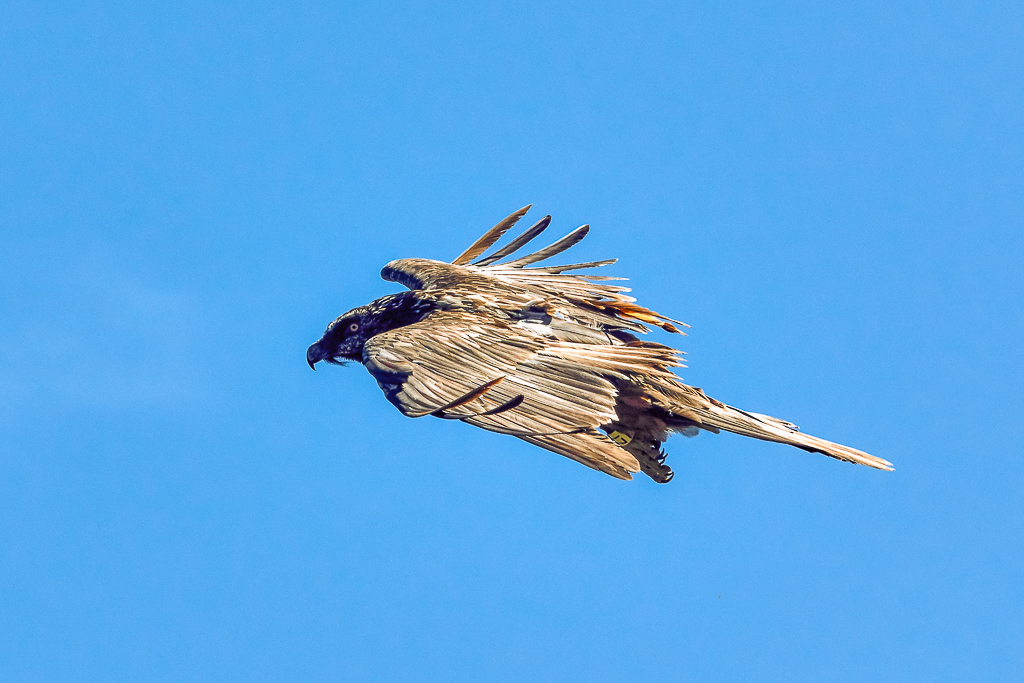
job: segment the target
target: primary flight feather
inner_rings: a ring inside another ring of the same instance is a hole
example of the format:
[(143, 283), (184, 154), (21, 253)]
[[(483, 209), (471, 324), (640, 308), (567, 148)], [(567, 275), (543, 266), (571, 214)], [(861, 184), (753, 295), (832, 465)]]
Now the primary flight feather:
[(673, 333), (681, 323), (636, 304), (625, 287), (604, 283), (622, 278), (565, 274), (570, 271), (615, 263), (615, 259), (563, 266), (527, 267), (565, 251), (585, 237), (590, 227), (584, 225), (542, 250), (502, 262), (544, 231), (551, 221), (547, 215), (506, 246), (479, 260), (529, 209), (528, 205), (497, 224), (450, 263), (421, 259), (399, 259), (384, 266), (382, 278), (404, 284), (410, 291), (386, 296), (339, 316), (307, 351), (307, 363), (360, 361), (377, 381), (389, 401), (408, 417), (432, 416), (459, 420), (485, 429), (514, 436), (624, 480), (640, 470), (661, 484), (673, 478), (661, 445), (673, 432), (687, 435), (724, 430), (890, 471), (891, 463), (855, 449), (803, 434), (789, 422), (731, 407), (682, 382), (669, 368), (682, 366), (677, 349), (637, 338), (652, 325)]

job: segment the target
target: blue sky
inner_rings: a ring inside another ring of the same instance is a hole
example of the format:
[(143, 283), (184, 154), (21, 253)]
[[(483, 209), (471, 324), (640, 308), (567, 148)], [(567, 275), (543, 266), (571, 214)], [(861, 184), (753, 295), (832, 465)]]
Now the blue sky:
[[(130, 3), (6, 3), (0, 10), (0, 625), (0, 678), (6, 681), (1020, 680), (1024, 673), (1023, 458), (1020, 442), (1024, 151), (1024, 12), (1017, 3), (508, 3), (175, 3), (161, 6)], [(733, 405), (790, 419), (809, 431), (894, 461), (895, 474), (854, 467), (792, 449), (724, 434), (669, 441), (672, 484), (617, 481), (517, 440), (438, 420), (402, 418), (360, 367), (307, 369), (303, 352), (335, 315), (397, 289), (377, 277), (384, 262), (409, 255), (449, 260), (507, 213), (531, 201), (562, 232), (590, 222), (592, 235), (573, 251), (580, 260), (620, 257), (609, 274), (628, 276), (641, 303), (692, 324), (689, 337), (651, 336), (689, 352), (685, 379)]]

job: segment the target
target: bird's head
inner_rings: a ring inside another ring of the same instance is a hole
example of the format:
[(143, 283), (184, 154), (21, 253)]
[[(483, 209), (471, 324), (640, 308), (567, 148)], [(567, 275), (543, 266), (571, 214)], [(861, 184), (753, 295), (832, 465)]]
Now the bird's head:
[(322, 337), (307, 349), (307, 362), (314, 371), (316, 362), (324, 361), (334, 364), (343, 364), (347, 361), (361, 361), (364, 343), (373, 335), (368, 328), (370, 320), (367, 307), (363, 306), (347, 312), (330, 323)]

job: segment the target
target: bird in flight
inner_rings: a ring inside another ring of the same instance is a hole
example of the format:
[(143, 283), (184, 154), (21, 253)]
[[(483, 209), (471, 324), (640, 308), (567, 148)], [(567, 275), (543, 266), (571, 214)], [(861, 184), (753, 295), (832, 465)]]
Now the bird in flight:
[(670, 435), (725, 431), (786, 445), (883, 470), (892, 470), (891, 463), (861, 451), (802, 433), (788, 421), (731, 407), (682, 382), (669, 368), (682, 366), (679, 350), (637, 338), (652, 326), (677, 334), (681, 323), (639, 305), (624, 286), (609, 283), (623, 278), (572, 274), (577, 270), (612, 264), (616, 259), (556, 266), (532, 266), (570, 248), (584, 238), (590, 228), (585, 224), (547, 247), (517, 258), (513, 255), (547, 228), (552, 217), (546, 216), (491, 255), (481, 256), (529, 210), (529, 205), (502, 220), (450, 263), (414, 258), (391, 261), (381, 271), (382, 278), (405, 285), (410, 291), (386, 296), (342, 314), (307, 351), (307, 364), (360, 362), (377, 381), (387, 399), (408, 417), (430, 416), (454, 420), (518, 438), (623, 480), (640, 471), (662, 484), (673, 478), (662, 445)]

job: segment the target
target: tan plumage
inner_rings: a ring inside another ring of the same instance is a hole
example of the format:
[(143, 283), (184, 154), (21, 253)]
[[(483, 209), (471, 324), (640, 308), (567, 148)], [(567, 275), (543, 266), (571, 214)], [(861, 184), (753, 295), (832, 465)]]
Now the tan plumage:
[(619, 278), (572, 275), (565, 271), (610, 264), (613, 260), (563, 266), (525, 267), (567, 250), (585, 236), (589, 226), (582, 226), (544, 249), (504, 263), (499, 263), (542, 232), (551, 220), (546, 216), (509, 245), (473, 263), (527, 212), (529, 205), (500, 222), (451, 263), (407, 258), (389, 263), (382, 271), (383, 278), (404, 284), (413, 291), (384, 298), (339, 317), (306, 355), (311, 367), (319, 360), (359, 359), (378, 382), (390, 401), (406, 415), (457, 419), (485, 429), (514, 436), (624, 480), (641, 470), (659, 482), (672, 479), (660, 444), (673, 432), (726, 431), (785, 444), (880, 469), (893, 469), (887, 461), (847, 447), (800, 433), (788, 422), (730, 407), (683, 383), (669, 368), (683, 366), (675, 348), (639, 340), (634, 333), (646, 333), (650, 324), (675, 333), (681, 323), (638, 305), (625, 287), (605, 283)]

